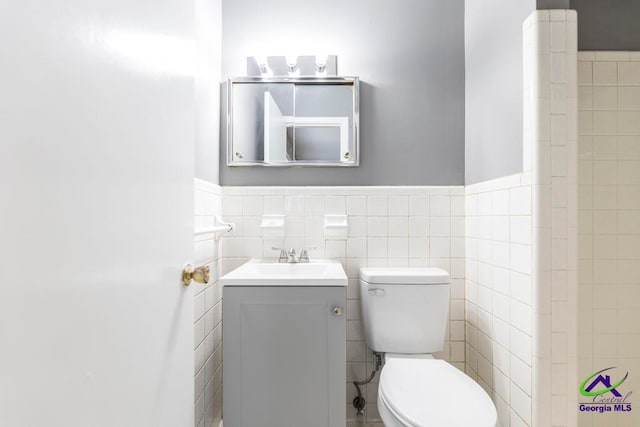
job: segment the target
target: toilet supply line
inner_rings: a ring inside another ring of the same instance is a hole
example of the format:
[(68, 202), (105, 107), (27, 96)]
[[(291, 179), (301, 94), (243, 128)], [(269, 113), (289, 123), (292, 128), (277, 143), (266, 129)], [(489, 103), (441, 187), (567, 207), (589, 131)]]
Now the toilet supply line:
[(356, 408), (357, 412), (357, 416), (364, 416), (365, 414), (364, 407), (365, 409), (366, 402), (362, 395), (361, 391), (360, 386), (365, 385), (371, 382), (376, 374), (381, 368), (383, 364), (383, 353), (374, 352), (375, 364), (374, 369), (366, 380), (362, 381), (354, 381), (353, 383), (356, 388), (358, 396), (354, 398), (353, 403), (354, 408)]

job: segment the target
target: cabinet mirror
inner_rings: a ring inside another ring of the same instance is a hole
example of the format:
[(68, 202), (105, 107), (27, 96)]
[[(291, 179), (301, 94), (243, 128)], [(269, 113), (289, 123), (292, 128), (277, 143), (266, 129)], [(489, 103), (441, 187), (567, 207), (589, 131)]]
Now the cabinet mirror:
[(359, 83), (357, 78), (336, 77), (318, 78), (249, 78), (231, 79), (228, 86), (227, 161), (228, 166), (359, 166), (359, 119), (358, 115)]

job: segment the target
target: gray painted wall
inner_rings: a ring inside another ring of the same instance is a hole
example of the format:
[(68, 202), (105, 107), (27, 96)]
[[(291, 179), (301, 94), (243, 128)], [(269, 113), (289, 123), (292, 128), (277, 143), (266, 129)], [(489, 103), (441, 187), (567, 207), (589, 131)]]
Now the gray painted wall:
[(196, 41), (196, 69), (194, 80), (196, 110), (195, 127), (195, 177), (214, 183), (219, 183), (219, 119), (219, 84), (221, 72), (221, 0), (198, 0), (194, 1)]
[(523, 101), (522, 94), (522, 21), (537, 8), (535, 0), (465, 0), (465, 6), (466, 116), (465, 179), (467, 185), (516, 173), (522, 172), (523, 139), (522, 122)]
[(222, 79), (245, 74), (245, 57), (254, 55), (311, 54), (322, 53), (338, 55), (338, 66), (340, 75), (355, 75), (361, 77), (361, 166), (356, 168), (230, 168), (226, 166), (226, 151), (222, 150), (220, 169), (221, 184), (226, 185), (459, 185), (464, 183), (464, 0), (407, 0), (400, 2), (381, 0), (327, 0), (321, 3), (301, 0), (223, 0)]
[(537, 9), (541, 10), (548, 9), (570, 9), (570, 0), (537, 0)]
[(640, 27), (638, 23), (640, 19), (640, 1), (636, 0), (570, 0), (571, 9), (577, 10), (579, 22), (578, 29), (578, 50), (640, 50)]

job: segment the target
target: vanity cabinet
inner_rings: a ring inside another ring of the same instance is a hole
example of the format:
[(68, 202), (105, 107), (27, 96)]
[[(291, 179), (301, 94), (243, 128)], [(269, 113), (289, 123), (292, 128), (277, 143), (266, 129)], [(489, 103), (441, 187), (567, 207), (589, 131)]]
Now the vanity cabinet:
[(346, 415), (346, 314), (344, 310), (346, 299), (346, 288), (342, 286), (224, 286), (223, 291), (223, 355), (224, 359), (223, 382), (223, 418), (225, 427), (336, 427), (345, 425)]

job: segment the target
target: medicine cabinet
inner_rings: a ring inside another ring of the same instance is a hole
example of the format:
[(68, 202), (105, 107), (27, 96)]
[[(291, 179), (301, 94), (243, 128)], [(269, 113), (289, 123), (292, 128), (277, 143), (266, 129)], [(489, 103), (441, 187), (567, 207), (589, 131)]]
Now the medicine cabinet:
[(227, 166), (359, 166), (359, 79), (354, 77), (270, 77), (243, 77), (229, 80), (228, 89), (227, 148)]

